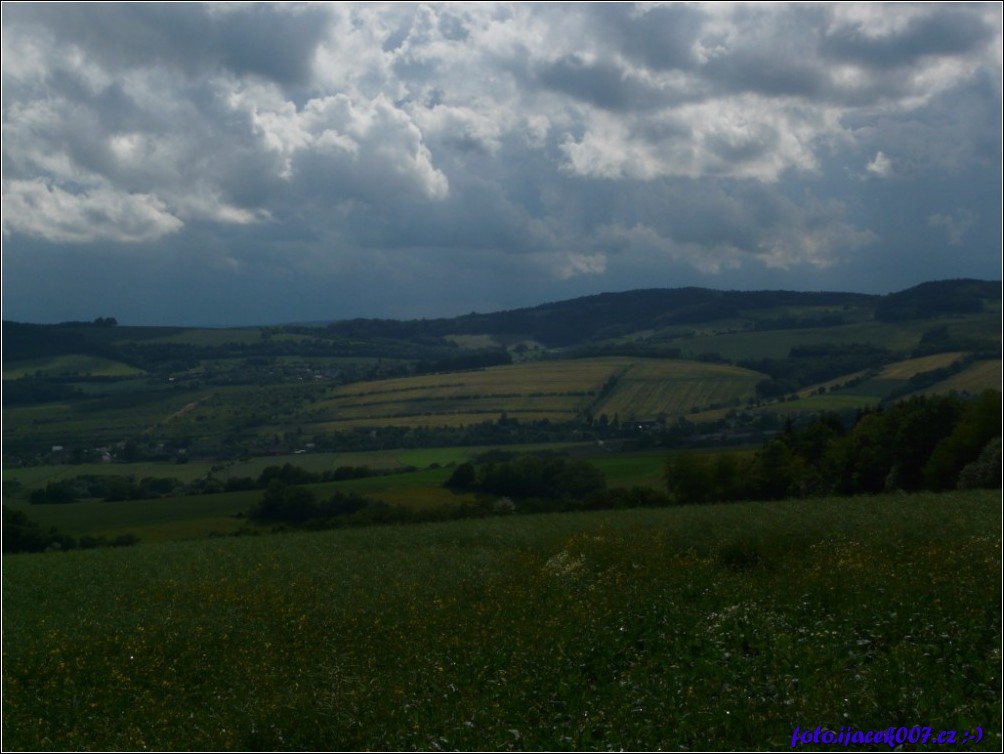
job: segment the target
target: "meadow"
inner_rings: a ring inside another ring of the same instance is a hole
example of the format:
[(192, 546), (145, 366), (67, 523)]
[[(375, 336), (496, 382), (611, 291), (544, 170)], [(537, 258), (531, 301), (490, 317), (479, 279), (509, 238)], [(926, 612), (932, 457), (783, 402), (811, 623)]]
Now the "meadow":
[[(22, 511), (45, 528), (54, 527), (67, 535), (113, 537), (131, 533), (144, 543), (159, 542), (264, 531), (249, 522), (246, 515), (260, 503), (262, 490), (171, 496), (149, 500), (86, 501), (65, 505), (32, 505), (27, 502), (27, 490), (42, 487), (47, 483), (87, 474), (124, 474), (133, 478), (173, 476), (188, 481), (211, 474), (222, 482), (231, 477), (258, 477), (266, 467), (292, 464), (313, 473), (332, 471), (341, 466), (365, 466), (376, 471), (396, 473), (305, 486), (321, 498), (337, 492), (355, 492), (408, 510), (423, 511), (471, 502), (474, 497), (449, 491), (443, 488), (455, 465), (471, 459), (491, 448), (475, 447), (340, 453), (317, 453), (266, 457), (212, 465), (194, 462), (182, 465), (159, 463), (61, 465), (4, 470), (4, 480), (16, 480), (22, 485), (17, 495), (6, 495), (5, 506)], [(523, 445), (510, 447), (511, 452), (553, 451), (587, 458), (602, 471), (611, 488), (639, 486), (664, 490), (664, 452), (648, 452), (607, 454), (588, 443), (562, 445)]]
[(910, 352), (920, 344), (924, 334), (932, 328), (943, 326), (952, 336), (963, 337), (975, 333), (987, 334), (986, 315), (975, 315), (970, 317), (963, 316), (955, 318), (947, 324), (944, 318), (918, 319), (907, 322), (881, 322), (869, 320), (834, 327), (730, 332), (726, 329), (706, 328), (683, 337), (673, 330), (668, 331), (671, 341), (681, 349), (684, 358), (697, 358), (702, 352), (713, 351), (728, 359), (738, 360), (763, 357), (782, 358), (794, 347), (824, 343), (833, 345), (844, 344), (867, 344), (887, 348), (894, 352)]
[(870, 729), (916, 725), (984, 734), (972, 750), (1001, 750), (1000, 494), (988, 491), (500, 517), (444, 523), (150, 544), (131, 548), (3, 557), (4, 750), (249, 750), (790, 749), (793, 728)]

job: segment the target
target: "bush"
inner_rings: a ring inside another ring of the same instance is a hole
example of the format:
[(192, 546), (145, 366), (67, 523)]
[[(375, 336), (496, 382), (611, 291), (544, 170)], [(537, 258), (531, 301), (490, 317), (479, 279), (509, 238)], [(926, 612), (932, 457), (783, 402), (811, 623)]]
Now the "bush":
[(980, 488), (991, 489), (1000, 488), (1002, 484), (1002, 437), (997, 437), (988, 443), (975, 461), (965, 466), (959, 475), (958, 487), (962, 489), (976, 489)]

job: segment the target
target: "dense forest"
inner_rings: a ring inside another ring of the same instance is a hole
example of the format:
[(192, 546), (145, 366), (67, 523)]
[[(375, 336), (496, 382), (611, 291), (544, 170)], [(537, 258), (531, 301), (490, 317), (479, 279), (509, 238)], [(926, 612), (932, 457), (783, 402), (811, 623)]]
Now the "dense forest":
[(726, 452), (711, 454), (677, 454), (666, 462), (667, 487), (675, 500), (690, 503), (878, 493), (889, 491), (948, 490), (958, 488), (993, 488), (1001, 486), (1001, 392), (986, 391), (973, 401), (951, 396), (923, 396), (911, 398), (884, 409), (863, 413), (850, 428), (834, 415), (821, 416), (800, 429), (789, 425), (783, 433), (771, 439), (752, 455)]

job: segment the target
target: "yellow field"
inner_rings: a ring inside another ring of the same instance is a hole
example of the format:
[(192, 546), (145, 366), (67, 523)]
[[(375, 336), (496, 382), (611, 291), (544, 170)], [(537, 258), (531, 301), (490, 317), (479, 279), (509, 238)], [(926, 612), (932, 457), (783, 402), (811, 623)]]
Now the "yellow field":
[(3, 380), (16, 379), (40, 372), (48, 376), (73, 375), (100, 377), (128, 377), (142, 375), (144, 371), (121, 362), (109, 360), (101, 357), (81, 354), (70, 354), (60, 356), (18, 361), (8, 368), (3, 368)]
[[(661, 412), (671, 417), (685, 414), (692, 410), (753, 395), (755, 385), (764, 375), (735, 367), (685, 361), (612, 357), (590, 359), (516, 364), (480, 370), (375, 381), (336, 388), (313, 407), (312, 418), (326, 430), (365, 426), (459, 426), (497, 419), (503, 413), (522, 421), (542, 420), (567, 421), (589, 409), (596, 417), (604, 413), (624, 419), (655, 419)], [(620, 376), (612, 392), (600, 400), (600, 392), (609, 379)]]
[(964, 354), (957, 352), (951, 353), (939, 353), (928, 356), (896, 362), (885, 367), (877, 377), (878, 379), (907, 380), (917, 374), (949, 366)]
[(967, 368), (932, 387), (928, 392), (944, 393), (953, 391), (977, 394), (988, 389), (1001, 390), (1002, 384), (1002, 362), (997, 360), (977, 362)]
[(755, 395), (755, 384), (765, 378), (764, 374), (737, 367), (699, 362), (636, 360), (622, 373), (616, 390), (596, 407), (594, 414), (618, 415), (621, 420), (651, 420), (662, 414), (672, 417), (683, 415), (695, 409), (716, 406), (746, 399)]

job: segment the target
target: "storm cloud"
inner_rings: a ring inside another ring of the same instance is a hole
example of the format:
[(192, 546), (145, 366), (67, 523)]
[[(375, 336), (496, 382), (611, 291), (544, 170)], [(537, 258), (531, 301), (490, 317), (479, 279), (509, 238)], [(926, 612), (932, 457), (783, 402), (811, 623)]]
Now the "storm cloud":
[(109, 315), (130, 323), (231, 324), (369, 316), (435, 316), (518, 306), (606, 290), (678, 285), (890, 291), (935, 278), (1000, 276), (1002, 7), (996, 3), (961, 4), (296, 4), (22, 4), (3, 6), (3, 317), (41, 322)]

